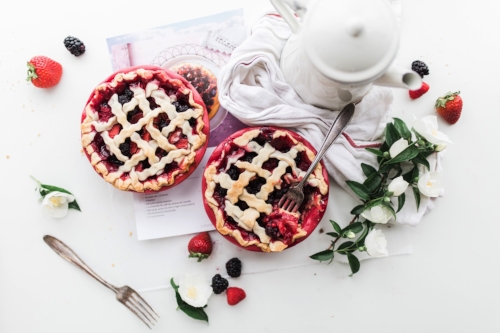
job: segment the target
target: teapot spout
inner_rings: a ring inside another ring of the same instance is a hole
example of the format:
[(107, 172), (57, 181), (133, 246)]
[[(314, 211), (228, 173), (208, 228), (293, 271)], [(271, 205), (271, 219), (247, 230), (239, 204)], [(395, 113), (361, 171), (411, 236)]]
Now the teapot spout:
[(374, 82), (375, 85), (386, 86), (391, 87), (404, 88), (410, 90), (418, 90), (422, 84), (422, 80), (420, 76), (414, 71), (394, 66), (391, 66), (386, 73)]

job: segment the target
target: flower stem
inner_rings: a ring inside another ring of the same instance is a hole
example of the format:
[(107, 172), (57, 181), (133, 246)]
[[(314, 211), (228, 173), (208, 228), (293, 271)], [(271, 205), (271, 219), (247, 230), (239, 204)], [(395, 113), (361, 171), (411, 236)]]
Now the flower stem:
[(38, 186), (41, 186), (43, 184), (41, 182), (31, 175), (30, 176), (33, 180), (37, 182)]
[[(334, 247), (336, 242), (341, 238), (342, 238), (340, 234), (332, 243), (327, 249), (328, 250), (333, 250)], [(355, 221), (359, 216), (359, 214), (357, 215), (355, 215), (353, 219), (352, 219), (348, 225), (350, 225), (354, 223)]]

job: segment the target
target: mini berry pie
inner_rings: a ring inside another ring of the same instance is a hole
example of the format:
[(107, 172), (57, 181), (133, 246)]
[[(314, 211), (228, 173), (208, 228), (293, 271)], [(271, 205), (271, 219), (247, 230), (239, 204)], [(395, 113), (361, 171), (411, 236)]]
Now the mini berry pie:
[(215, 149), (208, 162), (204, 172), (203, 188), (205, 208), (209, 217), (216, 228), (226, 239), (248, 250), (268, 252), (279, 252), (302, 241), (313, 231), (320, 221), (327, 207), (329, 186), (327, 173), (323, 163), (318, 164), (308, 180), (304, 189), (305, 198), (297, 213), (291, 213), (279, 208), (278, 203), (291, 185), (301, 180), (314, 158), (316, 153), (314, 149), (304, 138), (289, 130), (273, 127), (253, 128), (242, 129), (231, 136)]
[(155, 66), (141, 66), (126, 69), (114, 74), (94, 89), (82, 114), (81, 127), (81, 141), (85, 152), (94, 169), (108, 182), (120, 190), (140, 192), (152, 192), (167, 189), (179, 183), (192, 173), (201, 160), (208, 144), (209, 123), (205, 106), (198, 93), (185, 79), (174, 73)]
[(201, 96), (207, 108), (209, 119), (213, 118), (217, 112), (220, 106), (218, 98), (217, 79), (211, 71), (202, 65), (187, 63), (181, 63), (171, 68), (171, 69), (183, 77), (192, 84)]

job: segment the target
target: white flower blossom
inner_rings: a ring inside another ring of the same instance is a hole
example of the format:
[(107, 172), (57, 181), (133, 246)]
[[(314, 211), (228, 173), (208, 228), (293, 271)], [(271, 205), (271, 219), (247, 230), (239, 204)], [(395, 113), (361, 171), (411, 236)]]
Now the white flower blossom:
[(393, 158), (400, 154), (403, 151), (408, 147), (408, 142), (406, 139), (402, 138), (393, 143), (389, 150), (390, 157)]
[(206, 305), (213, 291), (211, 285), (211, 281), (205, 276), (201, 274), (196, 274), (192, 275), (188, 274), (183, 274), (180, 278), (178, 292), (182, 299), (188, 304), (194, 307), (202, 307)]
[(382, 231), (377, 229), (373, 229), (365, 238), (365, 243), (366, 251), (370, 256), (375, 257), (383, 257), (388, 256), (388, 252), (386, 248), (387, 244), (386, 238)]
[(428, 197), (438, 197), (441, 193), (442, 189), (441, 178), (441, 174), (438, 172), (429, 172), (419, 177), (418, 184), (418, 188), (420, 192), (424, 195)]
[(369, 210), (365, 210), (361, 215), (368, 220), (369, 220), (374, 223), (378, 223), (385, 224), (393, 217), (392, 212), (386, 207), (382, 205), (378, 205), (378, 206), (373, 207)]
[(63, 192), (54, 191), (47, 194), (42, 201), (42, 206), (49, 215), (54, 218), (63, 218), (67, 215), (68, 209), (68, 204), (75, 200), (74, 196)]
[(447, 144), (443, 143), (441, 144), (436, 145), (435, 150), (436, 152), (440, 152), (444, 150), (445, 148), (446, 150)]
[(390, 184), (389, 183), (388, 190), (389, 192), (393, 192), (392, 196), (399, 196), (405, 192), (409, 184), (409, 183), (404, 180), (402, 176), (393, 179)]
[(437, 117), (433, 115), (430, 115), (414, 121), (413, 126), (414, 130), (428, 141), (433, 144), (440, 145), (450, 143), (452, 143), (448, 136), (438, 130), (438, 124)]

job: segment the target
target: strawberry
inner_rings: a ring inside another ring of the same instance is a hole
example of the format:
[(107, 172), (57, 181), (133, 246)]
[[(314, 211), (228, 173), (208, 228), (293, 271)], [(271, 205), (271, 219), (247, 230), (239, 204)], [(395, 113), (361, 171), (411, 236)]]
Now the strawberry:
[(110, 130), (108, 133), (108, 134), (110, 138), (114, 138), (120, 131), (121, 130), (121, 126), (119, 124), (115, 124)]
[(27, 63), (28, 69), (28, 73), (27, 82), (31, 81), (36, 87), (43, 88), (49, 88), (54, 86), (60, 81), (62, 74), (62, 66), (57, 62), (47, 57), (43, 56), (35, 56)]
[(232, 306), (237, 304), (246, 298), (246, 294), (244, 290), (240, 288), (236, 287), (229, 287), (226, 291), (228, 304)]
[(444, 96), (437, 99), (435, 106), (437, 113), (441, 115), (449, 124), (455, 124), (459, 119), (461, 114), (463, 103), (462, 99), (459, 95), (460, 91), (453, 93), (449, 92)]
[(188, 244), (189, 258), (198, 258), (198, 263), (204, 259), (208, 258), (212, 252), (213, 247), (212, 242), (210, 236), (208, 232), (203, 232), (198, 234), (191, 239)]
[(416, 90), (410, 90), (409, 93), (411, 99), (417, 99), (421, 97), (423, 95), (429, 90), (429, 86), (427, 83), (423, 82), (422, 81), (422, 85), (420, 89)]

